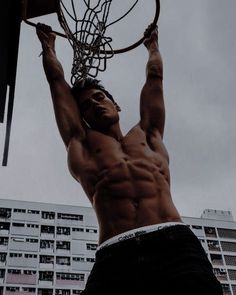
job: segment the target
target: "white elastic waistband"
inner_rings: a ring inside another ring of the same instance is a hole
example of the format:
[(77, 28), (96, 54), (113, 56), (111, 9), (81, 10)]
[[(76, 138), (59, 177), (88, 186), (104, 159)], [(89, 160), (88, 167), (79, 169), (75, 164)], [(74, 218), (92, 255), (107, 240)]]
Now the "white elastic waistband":
[(97, 247), (97, 251), (102, 249), (103, 248), (118, 242), (125, 240), (142, 235), (148, 233), (160, 230), (164, 228), (179, 225), (187, 225), (181, 222), (166, 222), (168, 223), (163, 223), (151, 225), (146, 226), (138, 228), (131, 230), (125, 232), (115, 236), (105, 241)]

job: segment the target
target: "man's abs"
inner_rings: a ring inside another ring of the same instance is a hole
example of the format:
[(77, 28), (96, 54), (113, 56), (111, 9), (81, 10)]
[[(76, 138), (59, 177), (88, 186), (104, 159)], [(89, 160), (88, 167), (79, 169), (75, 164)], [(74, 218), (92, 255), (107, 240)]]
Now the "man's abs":
[(97, 182), (95, 186), (95, 192), (93, 196), (92, 202), (97, 215), (100, 227), (100, 243), (109, 238), (125, 231), (140, 227), (147, 225), (161, 223), (169, 221), (181, 221), (180, 217), (172, 201), (170, 192), (169, 181), (169, 171), (158, 167), (149, 161), (142, 160), (129, 161), (123, 160), (109, 168), (101, 171), (98, 175)]

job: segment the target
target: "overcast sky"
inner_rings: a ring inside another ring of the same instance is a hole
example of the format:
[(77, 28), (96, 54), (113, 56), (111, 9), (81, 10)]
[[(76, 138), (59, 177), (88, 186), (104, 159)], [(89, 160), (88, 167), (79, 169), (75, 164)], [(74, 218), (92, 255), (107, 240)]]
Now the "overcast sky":
[[(236, 101), (236, 21), (235, 16), (236, 0), (162, 0), (159, 24), (159, 42), (164, 64), (164, 89), (166, 108), (166, 124), (164, 140), (170, 155), (170, 166), (172, 181), (171, 191), (173, 199), (181, 215), (199, 217), (205, 208), (231, 210), (236, 220), (236, 159), (235, 154), (236, 144), (235, 119)], [(40, 55), (41, 47), (33, 28), (23, 23), (21, 34), (14, 113), (10, 146), (8, 167), (0, 167), (0, 198), (91, 206), (81, 187), (70, 175), (67, 168), (67, 153), (58, 132), (54, 118), (49, 89), (42, 68)], [(121, 119), (122, 130), (125, 134), (139, 119), (139, 95), (145, 80), (145, 66), (147, 59), (146, 49), (142, 46), (129, 52), (119, 55), (108, 61), (106, 72), (98, 76), (106, 87), (113, 95), (122, 108)], [(117, 34), (127, 45), (136, 33), (140, 34), (140, 26), (147, 26), (141, 22), (142, 18), (150, 18), (149, 13), (153, 11), (153, 0), (140, 1), (144, 7), (135, 12), (139, 26), (133, 22), (121, 33), (117, 28)], [(64, 67), (67, 79), (69, 82), (72, 53), (67, 41), (57, 37), (57, 54)], [(55, 26), (54, 16), (39, 20)], [(3, 149), (4, 125), (0, 128), (1, 152)]]

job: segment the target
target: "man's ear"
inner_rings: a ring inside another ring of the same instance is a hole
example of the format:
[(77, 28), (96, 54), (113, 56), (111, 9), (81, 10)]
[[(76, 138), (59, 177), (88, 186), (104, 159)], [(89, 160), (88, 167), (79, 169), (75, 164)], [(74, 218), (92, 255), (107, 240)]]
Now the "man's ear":
[(116, 109), (119, 113), (121, 110), (120, 106), (115, 102), (114, 103), (114, 104), (116, 108)]

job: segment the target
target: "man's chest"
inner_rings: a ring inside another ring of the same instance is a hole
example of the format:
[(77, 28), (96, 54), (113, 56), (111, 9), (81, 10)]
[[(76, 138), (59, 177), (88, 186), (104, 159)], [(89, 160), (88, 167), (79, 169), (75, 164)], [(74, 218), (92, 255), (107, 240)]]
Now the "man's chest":
[(144, 171), (146, 169), (150, 170), (157, 166), (163, 165), (163, 156), (159, 153), (151, 149), (148, 144), (145, 136), (134, 136), (131, 133), (119, 141), (109, 136), (101, 136), (97, 137), (95, 136), (88, 138), (87, 144), (86, 148), (78, 148), (78, 146), (71, 146), (69, 152), (69, 164), (71, 172), (78, 179), (89, 179), (96, 182), (96, 178), (104, 171), (112, 173), (115, 173), (120, 176), (128, 174), (130, 170), (137, 168), (143, 167)]

